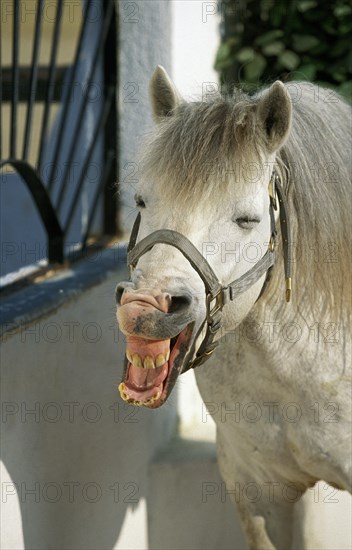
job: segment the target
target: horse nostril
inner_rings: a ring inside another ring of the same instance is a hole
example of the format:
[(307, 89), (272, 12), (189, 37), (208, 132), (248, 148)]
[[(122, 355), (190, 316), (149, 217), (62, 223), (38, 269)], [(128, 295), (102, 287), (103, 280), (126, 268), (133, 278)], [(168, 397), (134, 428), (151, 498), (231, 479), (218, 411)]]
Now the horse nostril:
[(118, 284), (117, 285), (115, 291), (115, 297), (117, 305), (120, 305), (122, 296), (125, 290), (126, 286), (126, 284), (120, 283)]
[(183, 295), (177, 296), (172, 296), (171, 299), (170, 305), (168, 311), (168, 313), (178, 313), (189, 308), (192, 302), (192, 298), (191, 295), (185, 295), (187, 294)]

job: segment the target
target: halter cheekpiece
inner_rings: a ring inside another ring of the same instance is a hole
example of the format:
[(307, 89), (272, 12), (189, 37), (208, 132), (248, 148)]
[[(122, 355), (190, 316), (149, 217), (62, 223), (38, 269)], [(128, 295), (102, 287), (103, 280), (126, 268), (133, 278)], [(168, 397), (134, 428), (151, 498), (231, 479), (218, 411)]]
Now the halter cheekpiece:
[[(183, 235), (174, 230), (162, 229), (153, 232), (136, 244), (141, 217), (139, 212), (133, 226), (128, 247), (127, 263), (132, 271), (135, 267), (140, 257), (150, 250), (154, 245), (159, 243), (168, 244), (178, 249), (182, 253), (202, 279), (206, 290), (206, 318), (194, 340), (193, 347), (189, 356), (191, 360), (183, 372), (200, 365), (206, 361), (214, 351), (219, 342), (214, 342), (215, 336), (221, 327), (222, 310), (225, 305), (247, 290), (272, 268), (275, 262), (275, 251), (277, 240), (277, 235), (274, 211), (278, 209), (276, 197), (279, 203), (279, 215), (284, 257), (284, 266), (286, 285), (286, 301), (289, 302), (291, 298), (291, 236), (288, 212), (287, 202), (283, 192), (278, 174), (274, 168), (268, 187), (270, 199), (269, 209), (271, 224), (271, 234), (268, 249), (262, 258), (247, 272), (237, 279), (225, 286), (220, 283), (215, 273), (207, 261), (190, 241)], [(202, 342), (193, 360), (195, 343), (203, 329), (206, 324), (206, 332)]]

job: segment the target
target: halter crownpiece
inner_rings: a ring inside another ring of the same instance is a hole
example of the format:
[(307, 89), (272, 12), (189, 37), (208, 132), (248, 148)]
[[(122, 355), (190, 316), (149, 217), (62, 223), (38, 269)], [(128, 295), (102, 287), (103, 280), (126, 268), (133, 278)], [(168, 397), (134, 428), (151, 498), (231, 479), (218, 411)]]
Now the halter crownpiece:
[(275, 195), (277, 194), (280, 208), (279, 212), (281, 233), (283, 245), (285, 278), (286, 286), (286, 302), (290, 302), (292, 293), (292, 250), (291, 231), (288, 213), (288, 208), (287, 201), (282, 189), (279, 177), (274, 168), (268, 187), (271, 204), (274, 210), (277, 210), (277, 204)]
[[(174, 230), (162, 229), (153, 232), (136, 244), (141, 217), (139, 212), (133, 226), (128, 247), (127, 263), (132, 271), (135, 267), (140, 257), (153, 248), (154, 245), (159, 243), (168, 244), (178, 249), (182, 253), (202, 279), (206, 290), (206, 318), (199, 330), (194, 340), (193, 346), (188, 354), (190, 361), (182, 373), (201, 364), (214, 352), (218, 344), (214, 339), (221, 326), (222, 310), (225, 305), (250, 288), (266, 273), (271, 269), (275, 262), (275, 251), (277, 240), (277, 235), (274, 211), (278, 209), (276, 195), (279, 203), (279, 216), (283, 247), (286, 288), (285, 296), (288, 303), (291, 298), (292, 287), (291, 266), (292, 262), (291, 251), (291, 234), (288, 213), (287, 202), (282, 189), (279, 177), (274, 168), (268, 187), (270, 202), (269, 208), (271, 227), (271, 234), (268, 249), (262, 258), (247, 272), (237, 279), (225, 286), (220, 283), (215, 273), (207, 261), (193, 244), (183, 235)], [(206, 323), (206, 333), (198, 350), (193, 360), (195, 344), (203, 329)]]

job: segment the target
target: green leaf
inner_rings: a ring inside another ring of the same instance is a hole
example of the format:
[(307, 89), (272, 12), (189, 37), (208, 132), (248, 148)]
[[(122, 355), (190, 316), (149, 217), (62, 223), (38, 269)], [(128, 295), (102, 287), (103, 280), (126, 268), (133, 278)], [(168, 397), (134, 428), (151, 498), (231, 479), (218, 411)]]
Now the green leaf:
[(249, 47), (245, 47), (240, 50), (239, 51), (235, 56), (238, 61), (242, 63), (244, 63), (252, 61), (256, 55), (254, 50), (253, 49)]
[(283, 51), (285, 46), (282, 42), (276, 41), (263, 47), (262, 50), (263, 54), (267, 56), (277, 55)]
[(330, 56), (333, 57), (341, 57), (345, 52), (349, 52), (350, 48), (349, 41), (345, 43), (343, 40), (341, 40), (331, 48), (330, 49)]
[(319, 44), (319, 41), (317, 37), (309, 35), (299, 35), (295, 34), (292, 38), (293, 38), (293, 47), (296, 52), (305, 52), (313, 48)]
[(233, 62), (232, 54), (230, 46), (225, 42), (226, 43), (221, 44), (218, 49), (214, 67), (215, 67), (216, 70), (221, 70), (226, 68), (230, 66)]
[(345, 75), (343, 74), (334, 72), (333, 74), (332, 72), (332, 76), (336, 82), (343, 82), (345, 79)]
[(275, 0), (261, 0), (260, 5), (262, 11), (268, 11), (268, 10), (273, 8), (275, 4)]
[(339, 26), (338, 33), (335, 34), (346, 34), (350, 33), (351, 29), (351, 26), (348, 24), (342, 24)]
[(270, 18), (272, 26), (276, 28), (282, 26), (283, 26), (287, 16), (287, 9), (286, 7), (279, 4), (280, 5), (273, 7), (275, 8), (270, 11)]
[(246, 79), (251, 82), (255, 82), (259, 80), (267, 64), (266, 59), (260, 54), (256, 53), (254, 59), (245, 65), (244, 70)]
[(317, 70), (315, 65), (312, 63), (308, 63), (299, 67), (298, 71), (297, 69), (298, 77), (301, 79), (308, 80), (306, 81), (311, 81), (315, 79), (316, 74)]
[[(330, 42), (322, 43), (324, 42), (320, 42), (312, 49), (314, 52), (314, 56), (312, 53), (311, 56), (313, 58), (317, 58), (323, 59), (326, 63), (326, 56), (330, 53), (331, 49), (331, 39), (329, 38)], [(309, 53), (311, 52), (306, 52), (307, 55), (311, 54)]]
[(265, 33), (257, 38), (254, 42), (255, 45), (260, 46), (265, 46), (271, 43), (278, 38), (282, 37), (284, 33), (282, 30), (277, 29)]
[(317, 6), (317, 2), (313, 0), (303, 0), (298, 3), (298, 11), (302, 13), (303, 13)]
[[(219, 52), (216, 64), (225, 66), (220, 68), (221, 78), (230, 82), (237, 75), (246, 89), (252, 90), (263, 81), (280, 77), (318, 81), (323, 81), (328, 85), (351, 93), (351, 85), (346, 83), (350, 76), (352, 62), (348, 55), (350, 49), (352, 29), (352, 0), (331, 0), (331, 2), (319, 2), (319, 0), (276, 0), (245, 0), (239, 3), (245, 7), (239, 12), (232, 10), (225, 10), (224, 16), (226, 29), (225, 50)], [(238, 0), (224, 0), (224, 3), (234, 6), (238, 4)]]
[(322, 23), (322, 29), (328, 34), (332, 34), (332, 35), (336, 34), (336, 30), (334, 26), (334, 25), (331, 24), (330, 21), (329, 21)]
[(229, 45), (225, 42), (226, 43), (221, 44), (218, 50), (217, 55), (217, 60), (221, 62), (222, 61), (228, 58), (231, 54), (231, 50)]
[(339, 85), (338, 90), (340, 94), (341, 94), (349, 100), (351, 101), (352, 99), (352, 81), (348, 81), (341, 84)]
[(352, 11), (352, 7), (348, 5), (342, 5), (340, 6), (336, 6), (333, 11), (334, 15), (338, 17), (343, 17), (348, 16), (350, 15)]
[(300, 61), (300, 60), (299, 56), (292, 51), (290, 50), (286, 50), (279, 56), (278, 60), (282, 67), (283, 67), (289, 70), (293, 70), (299, 65)]

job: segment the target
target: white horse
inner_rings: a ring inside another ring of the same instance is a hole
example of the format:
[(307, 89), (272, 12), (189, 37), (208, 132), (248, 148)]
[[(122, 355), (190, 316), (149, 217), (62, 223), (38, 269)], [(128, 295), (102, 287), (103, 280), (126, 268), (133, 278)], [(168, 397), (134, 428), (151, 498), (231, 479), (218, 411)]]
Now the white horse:
[(305, 491), (321, 479), (342, 490), (351, 490), (351, 467), (350, 350), (347, 329), (351, 298), (349, 271), (351, 255), (351, 109), (338, 95), (308, 83), (274, 84), (252, 98), (238, 93), (233, 97), (212, 97), (192, 104), (182, 100), (165, 71), (159, 66), (153, 75), (150, 88), (154, 116), (158, 125), (143, 154), (143, 177), (135, 199), (140, 212), (130, 243), (131, 281), (117, 285), (117, 319), (127, 341), (125, 372), (119, 390), (124, 401), (153, 408), (164, 404), (179, 374), (209, 358), (208, 362), (195, 370), (200, 393), (216, 424), (218, 460), (222, 476), (239, 509), (250, 549), (292, 548), (294, 504)]

